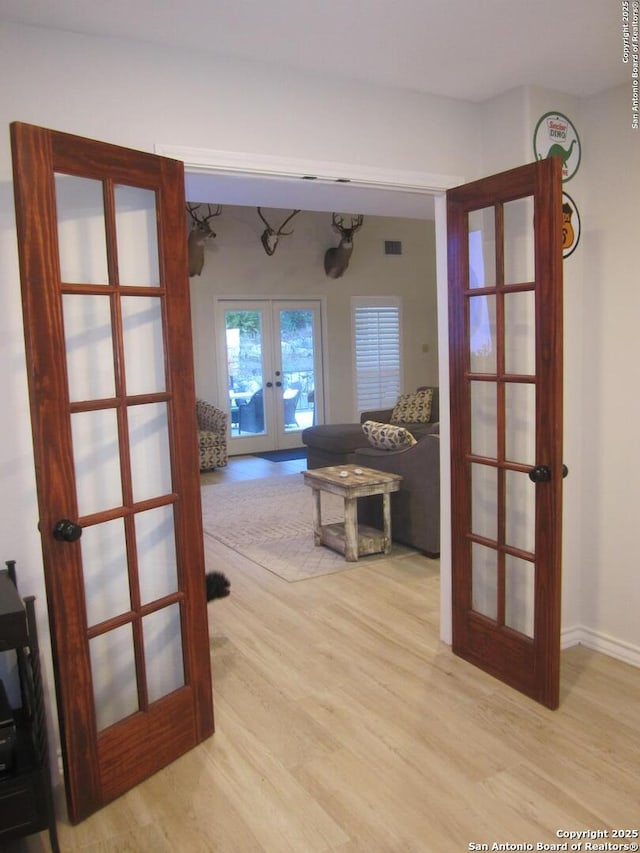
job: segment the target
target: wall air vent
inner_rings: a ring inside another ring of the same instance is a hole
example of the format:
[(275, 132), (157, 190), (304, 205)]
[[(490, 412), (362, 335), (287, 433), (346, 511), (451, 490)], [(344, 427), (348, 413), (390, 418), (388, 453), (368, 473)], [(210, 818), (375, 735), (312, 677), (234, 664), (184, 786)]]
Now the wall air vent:
[(402, 255), (402, 242), (398, 240), (385, 240), (385, 255)]

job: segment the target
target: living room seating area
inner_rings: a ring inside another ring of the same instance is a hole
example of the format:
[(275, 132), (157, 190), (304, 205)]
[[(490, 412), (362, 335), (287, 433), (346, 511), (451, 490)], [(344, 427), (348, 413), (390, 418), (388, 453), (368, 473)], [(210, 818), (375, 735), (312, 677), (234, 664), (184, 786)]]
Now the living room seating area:
[[(391, 506), (393, 539), (433, 556), (440, 552), (440, 486), (439, 397), (438, 388), (422, 386), (411, 394), (401, 395), (395, 406), (387, 409), (362, 412), (359, 423), (316, 425), (303, 430), (302, 439), (307, 448), (307, 468), (352, 464), (403, 475), (400, 491), (392, 497)], [(379, 500), (374, 497), (359, 500), (359, 517), (362, 522), (380, 528), (382, 521), (382, 508)]]

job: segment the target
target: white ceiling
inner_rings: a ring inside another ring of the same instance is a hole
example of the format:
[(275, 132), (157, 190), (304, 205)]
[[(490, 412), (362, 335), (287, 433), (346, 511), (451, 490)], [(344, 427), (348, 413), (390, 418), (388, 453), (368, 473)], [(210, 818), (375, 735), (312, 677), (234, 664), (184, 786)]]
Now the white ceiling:
[[(271, 64), (333, 78), (390, 86), (470, 101), (481, 101), (519, 86), (541, 86), (577, 96), (588, 96), (629, 79), (629, 68), (621, 62), (621, 5), (611, 0), (107, 0), (0, 0), (0, 20), (89, 34), (168, 45), (187, 51)], [(276, 181), (228, 179), (223, 188), (218, 180), (213, 193), (202, 175), (187, 180), (187, 195), (194, 200), (322, 210), (325, 201), (317, 185), (306, 204), (303, 187)], [(428, 218), (434, 215), (432, 201), (405, 193), (352, 189), (359, 194), (352, 199), (344, 185), (339, 196), (327, 199), (325, 208)]]

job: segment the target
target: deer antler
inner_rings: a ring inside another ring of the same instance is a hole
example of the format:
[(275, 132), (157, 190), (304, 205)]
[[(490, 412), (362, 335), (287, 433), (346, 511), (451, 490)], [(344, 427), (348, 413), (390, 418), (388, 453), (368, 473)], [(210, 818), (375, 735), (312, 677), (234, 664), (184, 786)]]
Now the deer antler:
[(193, 221), (197, 225), (206, 225), (210, 219), (214, 218), (220, 215), (222, 211), (222, 207), (220, 204), (216, 205), (216, 210), (211, 213), (211, 205), (207, 203), (207, 208), (209, 212), (209, 215), (205, 217), (198, 217), (195, 211), (200, 205), (198, 204), (192, 205), (188, 202), (187, 207), (188, 211)]
[(277, 232), (278, 236), (288, 236), (294, 233), (293, 231), (287, 232), (283, 231), (284, 226), (296, 215), (301, 211), (299, 210), (294, 210), (290, 216), (285, 219)]
[(273, 230), (269, 223), (263, 215), (261, 209), (261, 207), (257, 207), (257, 210), (258, 214), (269, 231), (273, 231)]
[(295, 209), (283, 222), (276, 232), (263, 215), (260, 206), (257, 209), (258, 214), (266, 226), (265, 230), (261, 236), (261, 241), (267, 255), (272, 256), (276, 250), (280, 236), (289, 236), (295, 232), (292, 231), (286, 232), (283, 230), (286, 224), (296, 215), (301, 211)]
[(344, 237), (346, 231), (349, 238), (363, 225), (364, 215), (351, 216), (351, 225), (347, 227), (343, 226), (344, 221), (344, 217), (339, 217), (334, 213), (332, 213), (332, 223), (335, 229)]

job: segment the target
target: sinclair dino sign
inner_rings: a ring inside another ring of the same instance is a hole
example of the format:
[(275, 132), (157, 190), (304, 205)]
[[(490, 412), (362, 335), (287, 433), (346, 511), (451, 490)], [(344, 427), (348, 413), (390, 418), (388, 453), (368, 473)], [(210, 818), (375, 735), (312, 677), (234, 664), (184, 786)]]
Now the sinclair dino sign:
[(562, 179), (565, 183), (574, 176), (579, 167), (581, 156), (581, 145), (576, 129), (570, 120), (560, 112), (548, 112), (539, 119), (534, 132), (533, 146), (536, 159), (543, 159), (553, 156), (560, 156), (562, 160)]

